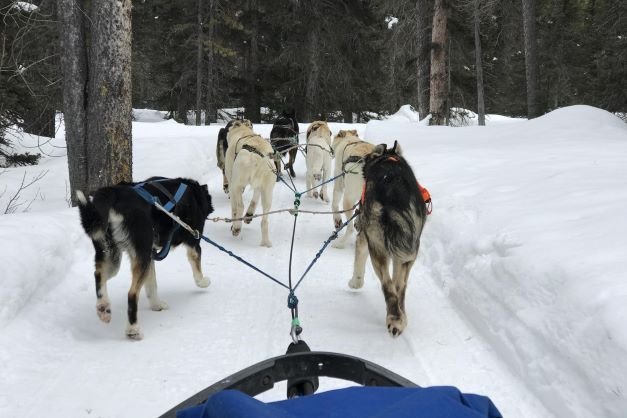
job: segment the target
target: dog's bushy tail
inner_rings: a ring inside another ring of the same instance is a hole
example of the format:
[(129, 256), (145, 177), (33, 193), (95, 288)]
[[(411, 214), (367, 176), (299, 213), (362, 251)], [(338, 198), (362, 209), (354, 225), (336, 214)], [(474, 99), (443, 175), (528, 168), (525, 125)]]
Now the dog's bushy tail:
[(108, 226), (108, 216), (109, 206), (102, 208), (97, 207), (93, 202), (88, 199), (82, 191), (78, 190), (77, 189), (76, 194), (81, 221), (82, 226), (86, 233), (92, 240), (96, 240), (98, 241), (103, 239)]

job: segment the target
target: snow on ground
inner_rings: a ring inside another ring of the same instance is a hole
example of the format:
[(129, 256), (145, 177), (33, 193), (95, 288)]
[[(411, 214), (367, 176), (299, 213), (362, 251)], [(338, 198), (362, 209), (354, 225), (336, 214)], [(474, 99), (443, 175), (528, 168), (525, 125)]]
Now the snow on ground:
[[(327, 249), (297, 291), (304, 338), (314, 350), (341, 352), (373, 361), (421, 385), (456, 385), (463, 391), (488, 395), (506, 417), (622, 417), (627, 409), (627, 284), (627, 223), (623, 214), (627, 205), (627, 125), (606, 112), (583, 105), (561, 109), (531, 121), (489, 117), (487, 127), (424, 127), (406, 107), (387, 120), (358, 125), (330, 124), (334, 133), (343, 128), (356, 128), (363, 137), (376, 143), (399, 141), (419, 180), (430, 190), (435, 206), (423, 235), (421, 254), (411, 274), (407, 298), (409, 326), (399, 339), (389, 338), (385, 325), (385, 305), (376, 277), (368, 265), (366, 284), (360, 292), (348, 289), (354, 247)], [(203, 267), (213, 280), (209, 289), (196, 289), (183, 250), (176, 250), (156, 267), (161, 297), (171, 305), (168, 311), (152, 312), (142, 297), (138, 318), (146, 339), (133, 343), (124, 338), (126, 299), (131, 274), (126, 259), (117, 277), (108, 282), (114, 317), (108, 326), (96, 319), (93, 283), (93, 250), (79, 223), (77, 211), (67, 206), (67, 166), (62, 154), (63, 133), (61, 129), (37, 167), (7, 169), (0, 177), (0, 210), (24, 177), (48, 170), (48, 174), (19, 197), (30, 204), (29, 212), (0, 216), (0, 416), (154, 417), (208, 385), (254, 363), (283, 353), (288, 345), (290, 323), (285, 290), (207, 244), (203, 246)], [(212, 216), (229, 216), (229, 201), (221, 190), (221, 174), (215, 164), (215, 142), (220, 126), (194, 127), (167, 121), (134, 122), (134, 177), (139, 180), (152, 175), (187, 176), (209, 184), (216, 210)], [(258, 219), (245, 227), (238, 238), (231, 237), (228, 224), (208, 222), (204, 231), (209, 237), (273, 275), (286, 280), (292, 217), (283, 213), (269, 219), (273, 248), (261, 248)], [(293, 272), (297, 279), (332, 231), (331, 215), (301, 215), (298, 220)], [(293, 194), (278, 182), (272, 209), (292, 207)], [(304, 189), (304, 159), (298, 156), (296, 185)], [(325, 203), (304, 198), (303, 209), (330, 210)], [(257, 132), (268, 136), (271, 125), (256, 125)], [(343, 382), (325, 381), (323, 388), (338, 387)], [(27, 147), (37, 138), (24, 136)], [(282, 398), (279, 389), (267, 397)], [(156, 114), (143, 112), (150, 120)]]

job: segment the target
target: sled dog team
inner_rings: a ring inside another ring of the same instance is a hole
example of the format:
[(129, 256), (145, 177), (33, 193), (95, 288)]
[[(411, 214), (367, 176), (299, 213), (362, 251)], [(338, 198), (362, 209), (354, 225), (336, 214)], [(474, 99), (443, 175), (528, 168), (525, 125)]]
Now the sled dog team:
[[(340, 130), (334, 138), (327, 122), (315, 121), (307, 128), (305, 148), (307, 197), (330, 202), (329, 187), (333, 187), (332, 207), (334, 228), (339, 229), (358, 210), (360, 215), (347, 224), (345, 232), (332, 246), (343, 249), (356, 229), (357, 233), (355, 248), (353, 274), (347, 285), (355, 289), (363, 287), (366, 260), (370, 257), (373, 268), (380, 281), (387, 309), (386, 320), (388, 331), (392, 336), (399, 336), (406, 328), (405, 295), (409, 273), (417, 257), (422, 230), (427, 217), (427, 207), (412, 169), (404, 158), (397, 142), (390, 148), (383, 144), (375, 145), (361, 139), (356, 130)], [(128, 297), (128, 319), (126, 334), (128, 338), (138, 340), (142, 338), (137, 316), (139, 292), (144, 288), (152, 310), (167, 310), (167, 305), (158, 295), (154, 260), (162, 260), (171, 248), (184, 244), (196, 286), (204, 288), (210, 285), (209, 278), (202, 273), (200, 239), (179, 226), (170, 216), (176, 216), (202, 234), (206, 218), (213, 212), (212, 200), (206, 185), (184, 178), (169, 179), (154, 177), (139, 183), (122, 183), (98, 189), (89, 196), (81, 191), (76, 191), (82, 226), (92, 241), (95, 251), (96, 312), (101, 321), (108, 323), (111, 319), (111, 306), (107, 290), (107, 281), (118, 273), (122, 252), (127, 252), (130, 260), (132, 276)], [(269, 140), (255, 133), (249, 120), (233, 120), (220, 130), (216, 147), (217, 164), (223, 174), (223, 189), (231, 202), (232, 235), (239, 236), (243, 223), (250, 223), (261, 198), (261, 246), (270, 247), (268, 214), (271, 210), (273, 190), (281, 173), (282, 156), (290, 157), (284, 168), (291, 177), (295, 176), (293, 164), (298, 150), (298, 124), (293, 116), (286, 115), (274, 124)], [(244, 213), (243, 193), (247, 186), (253, 190), (253, 195)]]

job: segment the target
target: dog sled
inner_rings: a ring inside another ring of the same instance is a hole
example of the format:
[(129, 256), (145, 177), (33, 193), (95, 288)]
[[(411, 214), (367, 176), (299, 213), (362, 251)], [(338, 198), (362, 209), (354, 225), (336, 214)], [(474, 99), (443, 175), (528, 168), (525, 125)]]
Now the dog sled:
[[(376, 364), (357, 357), (336, 353), (310, 351), (304, 340), (297, 343), (291, 343), (286, 354), (260, 362), (221, 380), (199, 392), (165, 413), (160, 418), (323, 418), (327, 417), (360, 418), (377, 417), (418, 418), (503, 418), (489, 398), (481, 395), (461, 393), (456, 387), (421, 387), (401, 376)], [(273, 388), (275, 384), (287, 380), (287, 400), (266, 403), (254, 397)], [(320, 377), (334, 378), (355, 383), (359, 385), (317, 393)]]

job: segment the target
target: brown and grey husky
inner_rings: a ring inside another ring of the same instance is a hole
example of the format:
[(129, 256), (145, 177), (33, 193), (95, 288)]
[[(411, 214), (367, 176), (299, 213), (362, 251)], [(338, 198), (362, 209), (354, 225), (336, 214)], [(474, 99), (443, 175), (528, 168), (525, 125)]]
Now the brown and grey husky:
[[(389, 333), (393, 336), (398, 336), (404, 331), (407, 321), (405, 310), (405, 297), (409, 273), (417, 257), (421, 235), (427, 214), (427, 207), (418, 186), (416, 178), (410, 166), (402, 156), (399, 145), (395, 142), (394, 147), (388, 150), (385, 144), (380, 144), (364, 158), (363, 176), (365, 182), (362, 196), (360, 213), (355, 224), (358, 233), (356, 241), (353, 276), (349, 282), (351, 288), (357, 289), (363, 286), (366, 259), (370, 256), (374, 271), (380, 280), (387, 307), (386, 323)], [(390, 262), (392, 266), (392, 276), (389, 272)]]

